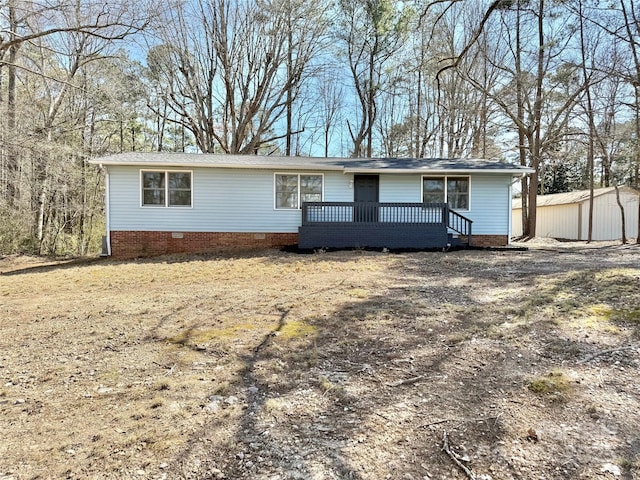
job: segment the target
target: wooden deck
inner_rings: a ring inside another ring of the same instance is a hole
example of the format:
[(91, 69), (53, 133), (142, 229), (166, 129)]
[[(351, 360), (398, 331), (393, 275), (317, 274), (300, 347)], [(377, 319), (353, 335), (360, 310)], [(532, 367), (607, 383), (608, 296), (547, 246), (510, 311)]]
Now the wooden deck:
[(446, 248), (460, 238), (464, 239), (464, 244), (469, 245), (471, 241), (471, 231), (472, 221), (452, 210), (444, 203), (391, 203), (369, 202), (305, 202), (302, 207), (302, 225), (299, 229), (298, 247), (303, 249), (324, 248), (376, 248), (411, 249)]

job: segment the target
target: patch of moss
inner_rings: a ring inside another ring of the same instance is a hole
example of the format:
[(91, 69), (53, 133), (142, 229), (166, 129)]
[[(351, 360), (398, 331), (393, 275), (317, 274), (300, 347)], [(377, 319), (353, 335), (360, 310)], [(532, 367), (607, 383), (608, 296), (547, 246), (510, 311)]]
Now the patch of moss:
[(604, 320), (610, 321), (613, 310), (609, 305), (601, 304), (595, 304), (587, 307), (586, 311), (592, 314), (592, 315)]
[(353, 297), (357, 298), (364, 299), (368, 298), (369, 294), (368, 290), (357, 288), (355, 288), (348, 291), (347, 294)]
[(531, 391), (537, 394), (544, 395), (548, 395), (561, 396), (569, 392), (571, 388), (571, 381), (561, 370), (555, 370), (545, 375), (538, 377), (530, 381), (528, 386)]
[(575, 310), (574, 315), (574, 320), (571, 322), (572, 326), (585, 328), (596, 331), (610, 333), (619, 333), (619, 328), (611, 321), (614, 319), (616, 310), (606, 304), (591, 304)]
[(616, 309), (612, 310), (611, 314), (612, 318), (620, 320), (626, 322), (640, 324), (640, 308), (633, 308), (631, 309)]
[(316, 334), (318, 329), (316, 326), (310, 325), (302, 321), (290, 321), (285, 323), (279, 331), (279, 337), (284, 339), (288, 339), (304, 337), (311, 336)]
[(322, 375), (319, 379), (319, 384), (324, 396), (330, 392), (336, 394), (337, 396), (341, 396), (345, 394), (344, 387), (338, 384), (333, 382), (328, 378)]

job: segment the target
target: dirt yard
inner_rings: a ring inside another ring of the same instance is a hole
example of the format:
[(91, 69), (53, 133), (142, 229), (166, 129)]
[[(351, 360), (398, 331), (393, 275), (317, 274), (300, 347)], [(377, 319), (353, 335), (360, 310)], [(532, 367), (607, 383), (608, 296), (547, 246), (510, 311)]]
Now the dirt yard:
[(466, 251), (399, 254), (357, 251), (302, 255), (272, 251), (240, 256), (178, 256), (128, 262), (100, 259), (57, 261), (12, 257), (0, 258), (0, 479), (94, 478), (169, 479), (477, 479), (640, 479), (640, 247), (532, 242), (528, 251)]

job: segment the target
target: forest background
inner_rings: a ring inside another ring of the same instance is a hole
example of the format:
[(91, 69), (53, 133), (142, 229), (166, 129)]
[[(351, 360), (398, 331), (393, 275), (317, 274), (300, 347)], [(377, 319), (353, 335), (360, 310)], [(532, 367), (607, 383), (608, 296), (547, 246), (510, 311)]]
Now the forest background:
[(190, 0), (161, 2), (124, 0), (0, 0), (0, 253), (59, 254), (83, 255), (98, 250), (104, 229), (102, 172), (87, 162), (91, 158), (127, 151), (174, 151), (311, 156), (465, 157), (499, 159), (533, 167), (534, 173), (522, 179), (524, 235), (535, 237), (536, 194), (615, 185), (640, 186), (640, 12), (632, 0), (498, 0), (494, 1), (452, 0)]

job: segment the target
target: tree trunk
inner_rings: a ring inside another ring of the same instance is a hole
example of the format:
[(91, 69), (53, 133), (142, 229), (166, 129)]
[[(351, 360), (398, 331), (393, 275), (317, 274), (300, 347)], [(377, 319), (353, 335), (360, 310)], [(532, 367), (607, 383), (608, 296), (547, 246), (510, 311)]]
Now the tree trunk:
[(371, 52), (369, 60), (369, 72), (367, 98), (367, 107), (366, 112), (367, 120), (366, 139), (367, 137), (366, 152), (366, 158), (372, 158), (372, 143), (373, 123), (375, 119), (375, 111), (376, 107), (375, 103), (376, 87), (374, 84), (375, 74), (375, 59), (377, 52), (377, 37), (374, 47)]
[[(16, 124), (16, 63), (19, 44), (14, 42), (9, 48), (7, 75), (7, 135), (9, 139), (8, 144), (7, 165), (7, 199), (10, 206), (13, 206), (19, 198), (20, 193), (18, 182), (18, 166)], [(8, 5), (9, 21), (9, 41), (16, 40), (18, 24), (16, 14), (16, 10), (15, 1), (10, 1)]]
[[(286, 137), (285, 156), (291, 156), (292, 144), (292, 133), (293, 129), (292, 124), (292, 92), (293, 84), (289, 83), (286, 92)], [(290, 0), (287, 0), (287, 17), (286, 21), (287, 27), (287, 78), (292, 78), (293, 62), (293, 34), (291, 20), (291, 9)]]
[(587, 160), (589, 180), (589, 205), (588, 228), (587, 243), (592, 242), (593, 230), (594, 176), (594, 158), (595, 154), (594, 149), (594, 142), (596, 133), (593, 106), (591, 94), (591, 80), (587, 71), (586, 60), (587, 53), (585, 45), (584, 24), (584, 18), (582, 10), (582, 0), (578, 2), (579, 10), (580, 32), (581, 58), (581, 65), (585, 87), (586, 101), (586, 110), (588, 121), (588, 143)]
[[(635, 116), (636, 138), (640, 138), (640, 85), (635, 85)], [(636, 189), (640, 188), (640, 146), (636, 142), (635, 151), (635, 171)], [(637, 218), (638, 224), (638, 230), (636, 236), (636, 244), (640, 244), (640, 200), (638, 206)], [(638, 65), (638, 73), (640, 77), (640, 65)]]
[(620, 210), (621, 218), (621, 240), (622, 244), (627, 244), (626, 229), (625, 210), (620, 198), (619, 188), (616, 182), (615, 187), (616, 197), (616, 201)]
[(536, 236), (536, 223), (537, 195), (539, 183), (539, 171), (541, 163), (541, 130), (542, 108), (542, 95), (544, 75), (544, 59), (545, 53), (544, 30), (544, 0), (539, 0), (538, 25), (538, 59), (536, 83), (536, 90), (533, 116), (533, 136), (529, 137), (531, 153), (531, 165), (534, 169), (534, 173), (530, 175), (529, 190), (529, 202), (528, 235), (531, 239)]
[[(525, 144), (526, 138), (524, 131), (521, 125), (524, 125), (524, 106), (522, 78), (521, 54), (522, 50), (521, 40), (520, 15), (520, 1), (518, 1), (518, 10), (516, 20), (516, 49), (515, 54), (516, 82), (516, 93), (517, 111), (516, 113), (519, 124), (518, 129), (518, 148), (520, 163), (523, 166), (527, 166), (527, 152)], [(524, 238), (532, 238), (529, 228), (529, 205), (528, 198), (530, 186), (529, 185), (529, 176), (523, 176), (521, 182), (522, 218), (522, 230)]]

